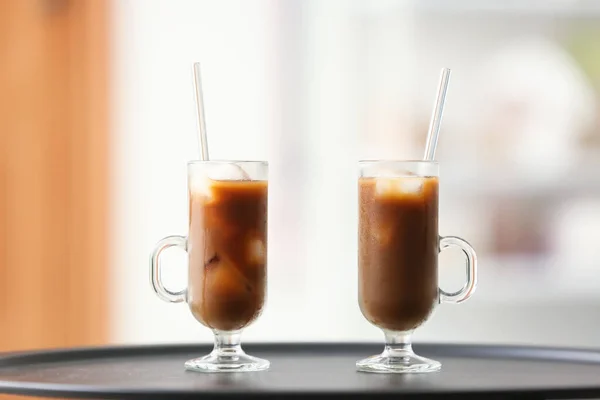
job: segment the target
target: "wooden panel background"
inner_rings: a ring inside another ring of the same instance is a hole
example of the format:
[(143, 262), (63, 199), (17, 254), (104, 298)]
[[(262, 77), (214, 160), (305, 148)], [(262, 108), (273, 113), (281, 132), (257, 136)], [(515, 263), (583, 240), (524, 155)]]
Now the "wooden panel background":
[(0, 351), (96, 344), (108, 341), (108, 298), (107, 293), (108, 263), (108, 94), (108, 0), (0, 0)]

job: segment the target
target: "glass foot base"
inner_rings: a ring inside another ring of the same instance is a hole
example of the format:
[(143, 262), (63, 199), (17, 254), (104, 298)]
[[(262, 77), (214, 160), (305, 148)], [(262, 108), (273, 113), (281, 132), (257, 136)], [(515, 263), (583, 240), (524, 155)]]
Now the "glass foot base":
[(394, 354), (386, 354), (387, 352), (361, 360), (356, 363), (357, 370), (362, 372), (379, 373), (421, 373), (438, 371), (442, 368), (440, 362), (416, 355), (411, 351), (395, 351)]
[(270, 365), (270, 361), (250, 356), (242, 352), (232, 352), (234, 353), (221, 352), (217, 353), (214, 351), (206, 356), (190, 360), (185, 363), (185, 368), (190, 371), (209, 373), (236, 372), (250, 372), (267, 370)]

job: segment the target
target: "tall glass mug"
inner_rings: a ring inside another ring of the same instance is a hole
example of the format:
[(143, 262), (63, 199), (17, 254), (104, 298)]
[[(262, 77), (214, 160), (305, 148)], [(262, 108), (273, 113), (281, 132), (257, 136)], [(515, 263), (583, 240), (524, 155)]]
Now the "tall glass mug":
[[(154, 291), (162, 300), (175, 303), (187, 301), (192, 314), (200, 323), (213, 330), (215, 338), (214, 350), (208, 355), (187, 361), (184, 366), (189, 370), (204, 372), (234, 372), (267, 370), (269, 366), (269, 361), (246, 355), (241, 347), (240, 333), (261, 314), (266, 296), (267, 270), (267, 236), (268, 166), (267, 162), (243, 161), (193, 161), (188, 164), (189, 222), (189, 236), (169, 236), (158, 242), (151, 256), (151, 280)], [(188, 252), (189, 261), (187, 290), (173, 291), (164, 286), (161, 279), (161, 252), (173, 246)]]
[[(385, 373), (426, 372), (439, 370), (442, 366), (439, 362), (416, 355), (412, 350), (411, 339), (412, 332), (426, 321), (438, 303), (459, 303), (468, 299), (475, 291), (477, 279), (477, 258), (474, 250), (465, 240), (455, 237), (439, 237), (438, 232), (438, 164), (434, 162), (416, 161), (361, 161), (360, 166), (359, 191), (359, 224), (358, 289), (360, 309), (365, 318), (384, 332), (386, 343), (383, 353), (358, 361), (356, 365), (359, 371)], [(449, 294), (438, 287), (438, 254), (443, 250), (453, 246), (460, 248), (466, 257), (466, 282), (461, 290)]]

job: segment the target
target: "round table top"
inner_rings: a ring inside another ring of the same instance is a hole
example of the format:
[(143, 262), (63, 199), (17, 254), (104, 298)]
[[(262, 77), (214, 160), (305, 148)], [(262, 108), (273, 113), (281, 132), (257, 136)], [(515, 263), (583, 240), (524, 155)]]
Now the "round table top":
[(342, 397), (396, 397), (400, 395), (421, 397), (456, 395), (465, 398), (528, 396), (555, 398), (600, 397), (600, 352), (583, 350), (504, 346), (426, 344), (414, 345), (415, 353), (442, 361), (442, 371), (424, 374), (373, 374), (357, 372), (354, 365), (357, 360), (383, 351), (383, 344), (248, 344), (243, 346), (248, 354), (271, 360), (271, 368), (264, 372), (207, 374), (184, 371), (185, 360), (207, 354), (213, 347), (208, 345), (180, 345), (84, 348), (7, 354), (0, 356), (0, 392), (52, 397), (141, 399), (211, 397), (245, 398), (278, 395), (294, 395), (336, 394)]

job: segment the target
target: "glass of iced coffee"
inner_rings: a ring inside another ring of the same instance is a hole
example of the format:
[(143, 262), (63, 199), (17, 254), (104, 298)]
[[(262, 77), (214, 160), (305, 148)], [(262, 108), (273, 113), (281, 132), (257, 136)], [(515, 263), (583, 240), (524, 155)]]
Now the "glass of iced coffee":
[[(213, 330), (215, 337), (214, 350), (208, 355), (185, 362), (186, 369), (203, 372), (237, 372), (266, 370), (269, 366), (269, 361), (246, 355), (241, 347), (240, 337), (243, 329), (256, 320), (261, 313), (265, 301), (267, 278), (267, 238), (268, 166), (267, 162), (245, 161), (196, 161), (188, 163), (189, 222), (189, 236), (169, 236), (158, 242), (151, 256), (151, 275), (153, 288), (160, 298), (169, 302), (187, 302), (193, 315), (200, 323)], [(188, 284), (186, 289), (176, 292), (164, 287), (161, 278), (161, 253), (172, 245), (188, 252)]]
[[(438, 163), (426, 161), (361, 161), (360, 166), (359, 191), (359, 224), (358, 289), (360, 309), (365, 318), (384, 332), (386, 343), (383, 353), (358, 361), (356, 365), (359, 371), (384, 373), (427, 372), (439, 370), (441, 366), (440, 362), (416, 355), (412, 350), (411, 339), (412, 332), (426, 321), (439, 302), (459, 303), (468, 299), (476, 288), (477, 258), (474, 250), (465, 240), (455, 237), (440, 237), (438, 233), (438, 196), (439, 190)], [(460, 291), (448, 293), (438, 287), (438, 255), (442, 250), (454, 246), (462, 250), (466, 259), (466, 282)]]

